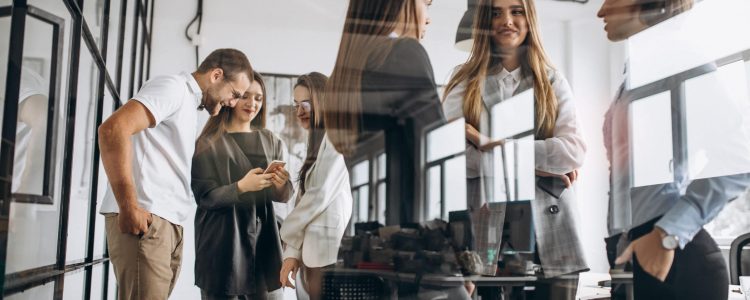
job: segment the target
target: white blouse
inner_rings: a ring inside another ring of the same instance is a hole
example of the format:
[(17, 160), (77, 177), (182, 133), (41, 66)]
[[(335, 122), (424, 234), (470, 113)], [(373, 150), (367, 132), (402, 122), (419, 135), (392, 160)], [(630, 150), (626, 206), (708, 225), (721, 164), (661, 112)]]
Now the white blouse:
[[(583, 139), (576, 113), (572, 90), (564, 76), (558, 71), (549, 68), (548, 72), (552, 86), (558, 102), (558, 113), (552, 138), (535, 141), (535, 169), (553, 174), (566, 174), (581, 167), (585, 158), (586, 145)], [(482, 91), (486, 91), (490, 84), (497, 85), (497, 91), (492, 93), (497, 97), (483, 97), (485, 108), (482, 114), (481, 128), (476, 128), (482, 133), (486, 135), (489, 130), (487, 109), (504, 100), (510, 98), (519, 92), (534, 87), (531, 78), (523, 78), (519, 67), (517, 69), (509, 72), (504, 69), (498, 74), (488, 76)], [(450, 121), (463, 117), (463, 103), (466, 86), (465, 82), (457, 85), (446, 97), (443, 103), (443, 107), (446, 117)], [(467, 146), (467, 177), (477, 176), (481, 175), (481, 158), (477, 160), (478, 150), (471, 150)]]

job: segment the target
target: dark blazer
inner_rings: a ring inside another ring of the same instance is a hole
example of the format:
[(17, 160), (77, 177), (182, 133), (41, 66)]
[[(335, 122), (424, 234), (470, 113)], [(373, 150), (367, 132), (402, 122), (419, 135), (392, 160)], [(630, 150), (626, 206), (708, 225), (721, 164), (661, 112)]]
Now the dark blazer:
[(361, 86), (362, 116), (361, 129), (365, 132), (384, 131), (386, 151), (389, 163), (387, 180), (389, 189), (389, 204), (388, 223), (393, 224), (413, 221), (414, 214), (413, 209), (419, 183), (418, 143), (422, 128), (444, 124), (445, 120), (434, 78), (433, 69), (426, 51), (417, 40), (410, 38), (401, 38), (379, 37), (378, 46), (370, 56), (362, 73)]
[(232, 295), (254, 294), (257, 281), (255, 267), (259, 265), (263, 268), (264, 279), (268, 292), (280, 288), (279, 275), (281, 264), (281, 248), (276, 217), (271, 201), (262, 201), (267, 198), (277, 202), (287, 202), (291, 196), (293, 188), (291, 182), (287, 183), (286, 191), (280, 194), (269, 188), (262, 191), (238, 194), (237, 183), (252, 168), (265, 168), (271, 160), (286, 160), (286, 152), (283, 142), (269, 131), (262, 129), (259, 136), (267, 159), (265, 165), (253, 166), (232, 137), (225, 134), (203, 150), (198, 150), (193, 157), (191, 186), (198, 206), (195, 219), (195, 231), (196, 254), (195, 271), (196, 285), (210, 293)]
[[(396, 38), (382, 37), (380, 45), (371, 56), (362, 73), (361, 89), (362, 95), (363, 126), (364, 130), (383, 130), (403, 125), (405, 120), (413, 120), (418, 128), (437, 123), (444, 123), (445, 119), (435, 81), (432, 66), (426, 51), (417, 40), (410, 38)], [(378, 59), (379, 54), (387, 53), (384, 59)]]

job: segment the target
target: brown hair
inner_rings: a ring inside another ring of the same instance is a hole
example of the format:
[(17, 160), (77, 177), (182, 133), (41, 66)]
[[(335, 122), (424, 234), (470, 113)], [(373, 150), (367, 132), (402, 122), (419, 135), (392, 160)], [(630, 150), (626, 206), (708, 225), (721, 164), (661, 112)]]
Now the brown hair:
[(216, 68), (223, 69), (225, 81), (233, 81), (239, 73), (245, 73), (249, 79), (252, 79), (254, 71), (248, 59), (244, 53), (238, 50), (229, 48), (215, 50), (208, 55), (199, 66), (197, 70), (198, 73), (207, 73)]
[[(221, 108), (220, 112), (215, 116), (211, 116), (208, 120), (197, 140), (196, 145), (196, 153), (204, 151), (222, 135), (227, 133), (227, 129), (231, 122), (234, 110), (232, 107), (225, 106)], [(267, 96), (266, 89), (262, 76), (253, 70), (251, 78), (261, 86), (262, 94), (262, 104), (261, 108), (250, 123), (250, 127), (256, 129), (263, 129), (266, 125), (266, 100)], [(243, 97), (247, 97), (247, 91)]]
[(415, 0), (350, 0), (339, 49), (335, 65), (326, 89), (325, 99), (322, 103), (323, 116), (329, 139), (337, 151), (347, 156), (354, 152), (358, 136), (361, 114), (361, 85), (362, 73), (368, 63), (373, 62), (377, 64), (382, 63), (390, 52), (392, 45), (383, 45), (381, 37), (387, 36), (395, 30), (402, 12), (406, 13), (406, 20), (415, 23), (411, 26), (405, 25), (405, 29), (418, 30)]
[(261, 108), (256, 115), (256, 117), (252, 120), (250, 124), (251, 128), (262, 129), (266, 127), (266, 123), (267, 117), (266, 110), (267, 96), (266, 87), (263, 78), (260, 73), (253, 71), (253, 76), (251, 77), (253, 82), (258, 82), (261, 88), (262, 94), (262, 103)]
[(295, 88), (299, 86), (307, 88), (311, 96), (311, 100), (310, 123), (310, 131), (308, 136), (306, 157), (298, 175), (299, 185), (302, 194), (306, 192), (305, 188), (306, 174), (316, 160), (319, 149), (325, 135), (325, 130), (321, 116), (320, 102), (324, 92), (328, 77), (318, 72), (312, 72), (298, 77)]
[[(473, 39), (473, 46), (469, 58), (466, 63), (462, 65), (450, 80), (446, 87), (444, 95), (446, 95), (460, 83), (466, 82), (466, 90), (464, 97), (463, 111), (466, 122), (478, 129), (483, 108), (480, 88), (491, 67), (497, 66), (502, 62), (499, 57), (492, 55), (494, 46), (492, 38), (492, 0), (480, 0), (474, 22), (472, 35)], [(528, 34), (520, 47), (523, 48), (521, 63), (521, 70), (524, 75), (528, 74), (533, 75), (533, 85), (535, 97), (535, 109), (536, 139), (542, 139), (552, 137), (557, 116), (558, 103), (549, 79), (547, 68), (554, 69), (543, 49), (533, 0), (522, 0), (529, 29)]]

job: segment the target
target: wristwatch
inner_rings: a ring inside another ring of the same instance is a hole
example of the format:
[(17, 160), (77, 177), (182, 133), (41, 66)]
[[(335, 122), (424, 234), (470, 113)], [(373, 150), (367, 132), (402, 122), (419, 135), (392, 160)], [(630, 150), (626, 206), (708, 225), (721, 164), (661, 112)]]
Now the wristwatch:
[(672, 250), (676, 249), (679, 245), (679, 237), (675, 235), (667, 235), (663, 236), (661, 241), (662, 247), (668, 250)]

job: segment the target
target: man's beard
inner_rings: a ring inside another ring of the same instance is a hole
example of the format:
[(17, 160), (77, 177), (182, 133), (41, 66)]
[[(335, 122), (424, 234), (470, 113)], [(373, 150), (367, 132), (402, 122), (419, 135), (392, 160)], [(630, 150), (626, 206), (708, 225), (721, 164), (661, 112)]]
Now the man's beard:
[(211, 91), (208, 91), (205, 96), (204, 103), (203, 105), (205, 108), (212, 116), (217, 115), (220, 110), (222, 105), (221, 104), (220, 97), (213, 96)]

